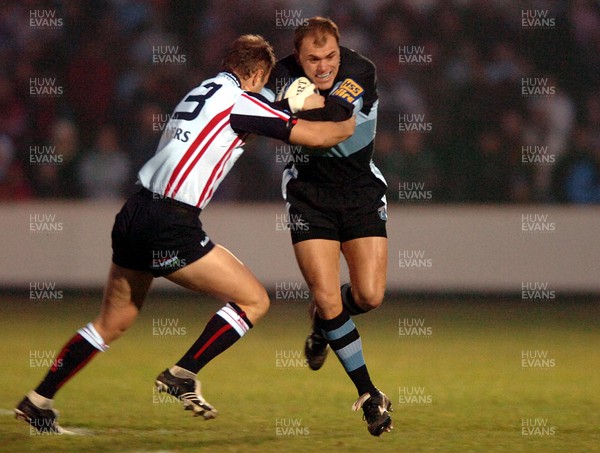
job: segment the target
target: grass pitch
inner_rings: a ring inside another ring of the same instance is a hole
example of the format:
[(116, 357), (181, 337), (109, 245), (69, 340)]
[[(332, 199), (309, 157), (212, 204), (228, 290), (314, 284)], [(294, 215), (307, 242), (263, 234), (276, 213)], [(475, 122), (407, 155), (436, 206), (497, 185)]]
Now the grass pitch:
[(0, 310), (2, 373), (0, 392), (0, 450), (11, 452), (39, 451), (134, 452), (148, 451), (247, 452), (521, 452), (587, 452), (600, 450), (600, 304), (593, 302), (575, 303), (564, 298), (555, 301), (459, 300), (406, 300), (389, 298), (381, 309), (354, 319), (362, 336), (366, 359), (375, 384), (392, 398), (395, 430), (377, 439), (369, 435), (360, 414), (349, 410), (356, 396), (353, 386), (332, 354), (321, 371), (309, 371), (302, 359), (302, 346), (309, 327), (305, 301), (275, 302), (266, 318), (243, 339), (202, 370), (203, 394), (221, 412), (216, 420), (204, 421), (182, 410), (178, 402), (153, 390), (153, 380), (160, 371), (174, 363), (196, 338), (210, 316), (221, 305), (202, 298), (152, 294), (136, 324), (104, 354), (100, 354), (56, 396), (61, 425), (80, 434), (73, 436), (33, 435), (27, 425), (13, 419), (12, 408), (45, 374), (47, 364), (73, 332), (96, 316), (100, 297), (66, 295), (62, 301), (32, 301), (25, 297), (4, 297)]

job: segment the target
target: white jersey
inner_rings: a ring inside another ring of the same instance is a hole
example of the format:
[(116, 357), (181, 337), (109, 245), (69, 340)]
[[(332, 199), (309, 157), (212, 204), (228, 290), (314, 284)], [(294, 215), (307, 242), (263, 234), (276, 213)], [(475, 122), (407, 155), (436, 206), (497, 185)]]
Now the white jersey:
[(289, 137), (289, 114), (280, 110), (260, 95), (243, 91), (236, 76), (222, 71), (216, 77), (207, 80), (187, 94), (175, 109), (160, 140), (156, 153), (139, 171), (138, 179), (142, 186), (162, 197), (171, 198), (202, 209), (208, 204), (218, 186), (243, 152), (244, 137), (249, 133), (256, 133), (287, 141)]

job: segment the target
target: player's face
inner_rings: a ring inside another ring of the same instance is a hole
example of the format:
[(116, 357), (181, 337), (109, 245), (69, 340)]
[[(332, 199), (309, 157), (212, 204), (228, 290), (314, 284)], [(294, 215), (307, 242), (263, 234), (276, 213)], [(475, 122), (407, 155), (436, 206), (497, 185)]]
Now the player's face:
[(340, 60), (340, 48), (333, 35), (327, 34), (325, 44), (318, 48), (314, 43), (314, 36), (309, 35), (304, 38), (301, 44), (297, 57), (299, 63), (304, 71), (305, 75), (314, 83), (319, 90), (327, 90), (331, 88), (339, 70)]

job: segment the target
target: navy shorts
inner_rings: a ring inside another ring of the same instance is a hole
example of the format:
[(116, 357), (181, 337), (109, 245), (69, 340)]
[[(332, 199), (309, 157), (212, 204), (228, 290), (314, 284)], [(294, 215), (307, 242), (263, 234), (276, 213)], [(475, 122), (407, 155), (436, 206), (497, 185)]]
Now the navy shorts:
[(387, 215), (387, 208), (385, 197), (387, 187), (382, 181), (371, 175), (366, 174), (361, 177), (344, 184), (325, 184), (292, 178), (286, 185), (286, 200), (288, 204), (288, 224), (293, 244), (310, 239), (325, 239), (343, 242), (363, 237), (387, 237), (386, 227)]
[(156, 277), (165, 276), (203, 257), (215, 246), (203, 230), (199, 217), (200, 209), (169, 198), (164, 198), (146, 189), (142, 189), (128, 199), (116, 217), (112, 232), (113, 262), (124, 268), (141, 271), (149, 271)]

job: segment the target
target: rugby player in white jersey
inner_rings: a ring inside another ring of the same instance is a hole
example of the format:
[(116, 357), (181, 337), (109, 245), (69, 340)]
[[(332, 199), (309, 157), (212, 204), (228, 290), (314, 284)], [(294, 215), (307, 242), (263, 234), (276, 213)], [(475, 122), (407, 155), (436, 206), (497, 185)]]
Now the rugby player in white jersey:
[[(209, 361), (232, 345), (248, 331), (268, 310), (269, 300), (266, 291), (249, 270), (228, 250), (212, 242), (203, 230), (199, 216), (221, 182), (243, 151), (242, 146), (247, 135), (253, 133), (271, 137), (290, 143), (318, 147), (332, 146), (350, 136), (354, 130), (354, 119), (340, 122), (314, 122), (297, 119), (259, 95), (275, 62), (273, 49), (261, 36), (245, 35), (235, 41), (224, 58), (222, 72), (191, 90), (177, 106), (160, 141), (155, 155), (143, 167), (137, 175), (142, 189), (128, 199), (116, 217), (112, 233), (113, 257), (100, 312), (97, 318), (78, 331), (61, 350), (52, 366), (40, 384), (28, 393), (15, 410), (17, 418), (24, 420), (39, 432), (60, 433), (66, 431), (58, 425), (53, 404), (55, 393), (100, 351), (106, 351), (109, 345), (127, 330), (137, 317), (153, 279), (162, 276), (183, 287), (213, 295), (226, 303), (208, 322), (203, 332), (176, 364), (160, 374), (155, 381), (158, 390), (178, 397), (193, 414), (209, 420), (217, 415), (216, 409), (203, 398), (197, 374)], [(304, 109), (324, 105), (322, 96), (305, 94)]]

